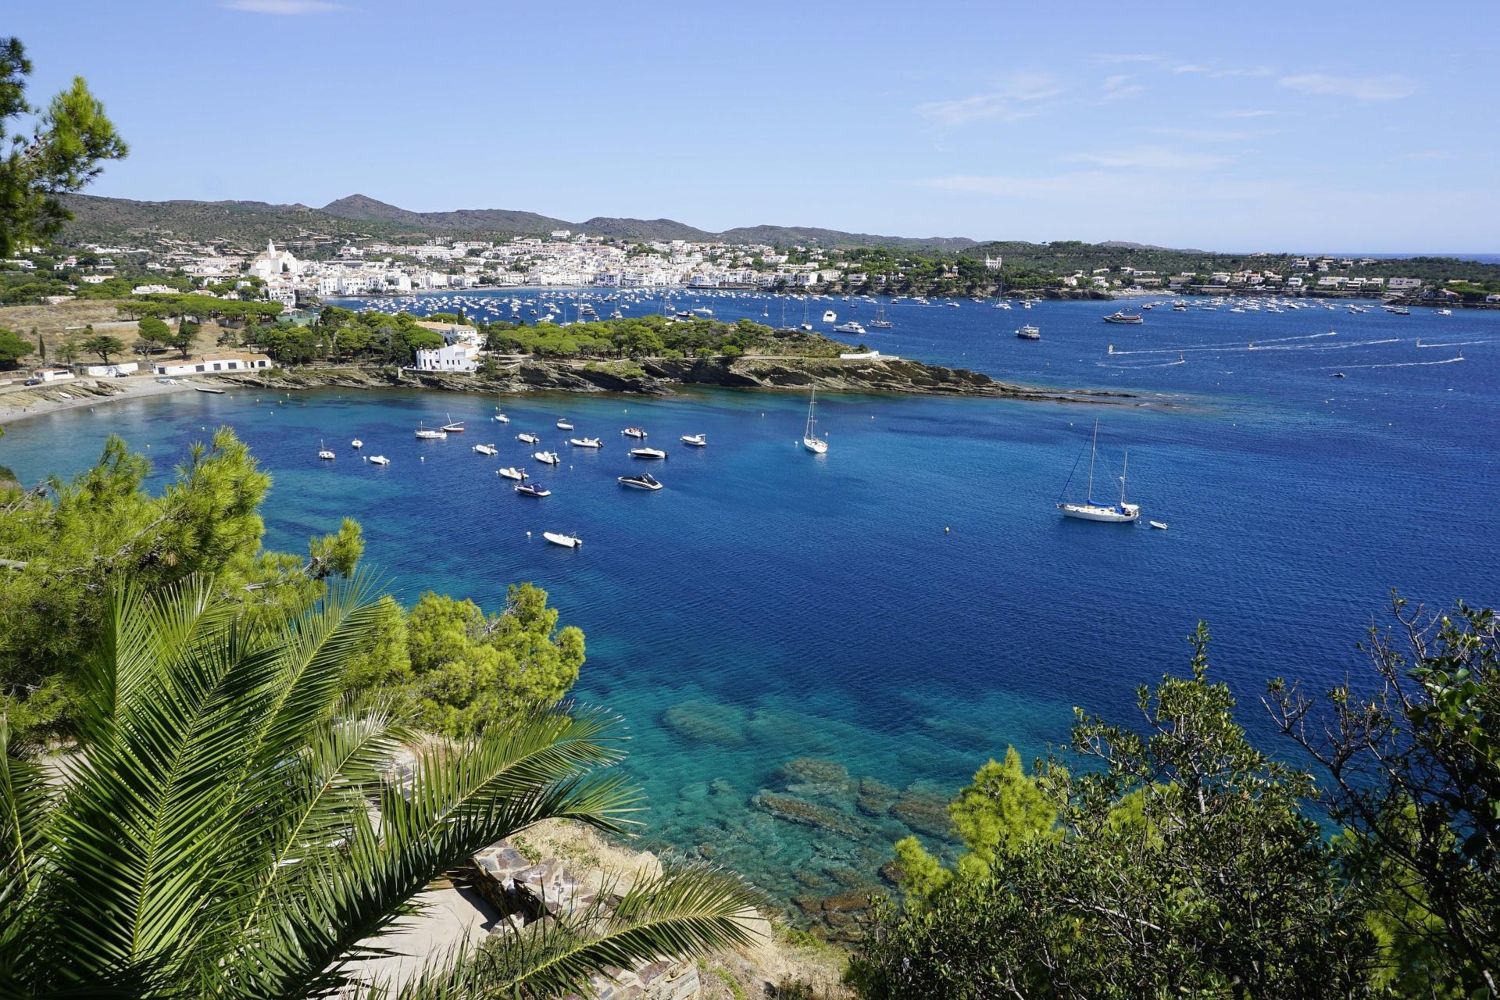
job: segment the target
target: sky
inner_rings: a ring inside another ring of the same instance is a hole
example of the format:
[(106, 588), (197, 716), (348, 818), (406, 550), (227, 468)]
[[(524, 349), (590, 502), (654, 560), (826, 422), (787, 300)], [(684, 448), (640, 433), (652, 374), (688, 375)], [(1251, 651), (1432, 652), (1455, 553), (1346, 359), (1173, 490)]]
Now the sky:
[(131, 147), (129, 159), (109, 165), (90, 193), (141, 199), (237, 199), (317, 205), (357, 192), (412, 210), (507, 207), (578, 221), (594, 216), (667, 217), (713, 231), (746, 224), (805, 225), (879, 234), (1033, 240), (1127, 240), (1198, 249), (1398, 252), (1500, 252), (1500, 0), (1241, 4), (984, 2), (612, 3), (500, 0), (6, 0), (0, 32), (21, 37), (35, 66), (30, 95), (39, 104), (82, 74)]

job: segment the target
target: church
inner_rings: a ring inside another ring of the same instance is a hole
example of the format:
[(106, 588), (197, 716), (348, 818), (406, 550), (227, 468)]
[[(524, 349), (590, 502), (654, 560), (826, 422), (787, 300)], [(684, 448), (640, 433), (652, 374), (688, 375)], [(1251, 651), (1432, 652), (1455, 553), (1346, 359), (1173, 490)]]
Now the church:
[(289, 251), (276, 249), (273, 241), (268, 240), (266, 250), (259, 254), (250, 262), (249, 273), (268, 282), (285, 274), (289, 277), (296, 277), (302, 269), (302, 263)]

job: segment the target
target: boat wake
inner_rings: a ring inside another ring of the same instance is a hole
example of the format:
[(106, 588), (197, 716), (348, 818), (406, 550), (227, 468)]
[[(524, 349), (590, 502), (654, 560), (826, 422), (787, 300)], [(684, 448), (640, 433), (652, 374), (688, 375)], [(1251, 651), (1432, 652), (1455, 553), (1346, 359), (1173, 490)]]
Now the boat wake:
[(1488, 341), (1482, 340), (1474, 340), (1454, 342), (1446, 342), (1424, 343), (1419, 339), (1415, 346), (1422, 349), (1432, 348), (1455, 347), (1467, 346), (1488, 343)]
[[(1101, 361), (1096, 363), (1096, 367), (1124, 370), (1138, 370), (1177, 366), (1186, 364), (1186, 359), (1180, 358), (1176, 360), (1162, 362), (1148, 361), (1143, 363), (1121, 364), (1111, 364)], [(1115, 356), (1119, 355), (1118, 351)]]
[(1332, 370), (1359, 369), (1375, 369), (1441, 365), (1462, 362), (1466, 360), (1461, 354), (1452, 358), (1434, 361), (1363, 364), (1325, 367), (1319, 370), (1328, 371)]
[(1287, 343), (1283, 341), (1294, 339), (1306, 340), (1315, 337), (1326, 337), (1336, 335), (1330, 333), (1301, 338), (1283, 338), (1279, 341), (1267, 340), (1215, 345), (1191, 345), (1180, 347), (1144, 349), (1125, 351), (1111, 349), (1107, 355), (1111, 357), (1192, 353), (1260, 353), (1302, 351), (1323, 352), (1389, 344), (1401, 342), (1401, 338), (1392, 338), (1336, 343)]

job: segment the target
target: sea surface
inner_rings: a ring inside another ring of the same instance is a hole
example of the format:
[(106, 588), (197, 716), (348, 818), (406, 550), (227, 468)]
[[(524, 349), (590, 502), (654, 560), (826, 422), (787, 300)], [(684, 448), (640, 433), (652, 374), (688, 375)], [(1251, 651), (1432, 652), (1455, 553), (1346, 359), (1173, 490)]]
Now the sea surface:
[[(801, 394), (689, 391), (671, 398), (364, 392), (181, 394), (53, 414), (11, 425), (0, 458), (27, 482), (84, 469), (111, 432), (154, 457), (160, 482), (190, 443), (231, 424), (275, 478), (266, 509), (269, 545), (295, 550), (349, 514), (365, 525), (368, 563), (408, 602), (427, 589), (467, 595), (496, 610), (510, 581), (534, 580), (589, 641), (577, 698), (620, 712), (633, 735), (629, 767), (644, 789), (642, 843), (731, 865), (783, 901), (868, 885), (894, 840), (914, 830), (937, 843), (944, 801), (987, 759), (1014, 745), (1029, 757), (1066, 743), (1074, 707), (1130, 723), (1137, 686), (1188, 668), (1188, 636), (1201, 618), (1211, 626), (1213, 672), (1241, 694), (1241, 716), (1262, 746), (1279, 748), (1257, 699), (1267, 678), (1284, 674), (1323, 688), (1363, 669), (1355, 644), (1386, 612), (1391, 589), (1431, 603), (1499, 603), (1500, 312), (1349, 312), (1344, 305), (1282, 311), (1155, 307), (1139, 327), (1100, 322), (1123, 303), (1043, 303), (1032, 309), (888, 303), (893, 328), (854, 338), (875, 349), (1020, 381), (1131, 392), (1124, 405), (1081, 406), (970, 399), (828, 396), (817, 401), (830, 452), (815, 458), (799, 446), (809, 402)], [(1128, 496), (1169, 531), (1063, 520), (1053, 504), (1083, 493), (1095, 420), (1100, 433), (1093, 492), (1115, 498), (1128, 447)], [(375, 302), (487, 318), (554, 304), (565, 319), (584, 293), (607, 315), (605, 293), (515, 291)], [(667, 308), (712, 308), (720, 318), (780, 321), (781, 299), (676, 292)], [(614, 477), (642, 470), (619, 431), (638, 423), (671, 458), (650, 467), (667, 488), (656, 494), (621, 489)], [(520, 463), (554, 492), (541, 502), (517, 497), (495, 468)], [(815, 324), (826, 308), (869, 325), (874, 303), (820, 299), (807, 304)], [(560, 468), (543, 468), (514, 436), (529, 429), (565, 456)], [(600, 453), (568, 448), (556, 420), (605, 439)], [(442, 441), (416, 441), (414, 428), (464, 419), (469, 431)], [(574, 552), (543, 543), (543, 530), (576, 532), (586, 543)], [(393, 463), (378, 469), (348, 445), (356, 436)], [(660, 299), (625, 299), (627, 315), (661, 309)], [(1040, 343), (1014, 337), (1023, 321), (1041, 328)], [(702, 431), (710, 446), (690, 450), (678, 436)], [(497, 459), (472, 452), (477, 442), (497, 443)], [(323, 441), (339, 453), (332, 463), (315, 457)]]

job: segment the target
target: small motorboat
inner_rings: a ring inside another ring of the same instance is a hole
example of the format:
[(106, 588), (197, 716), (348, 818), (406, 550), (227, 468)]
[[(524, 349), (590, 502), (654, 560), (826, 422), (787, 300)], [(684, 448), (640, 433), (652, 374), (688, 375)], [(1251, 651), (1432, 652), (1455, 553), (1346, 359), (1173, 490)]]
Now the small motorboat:
[(428, 429), (419, 423), (419, 427), (415, 433), (415, 436), (420, 439), (446, 439), (448, 433), (444, 430), (438, 429)]
[(360, 438), (356, 438), (351, 441), (351, 446), (355, 449), (361, 449), (363, 446), (363, 442)]
[(215, 394), (224, 394), (225, 390), (221, 388), (194, 385), (196, 391), (204, 393)]
[(494, 444), (477, 444), (473, 446), (472, 450), (477, 453), (488, 456), (493, 456), (497, 454), (498, 450)]
[(618, 477), (618, 481), (621, 485), (635, 489), (654, 491), (662, 490), (662, 484), (649, 474)]
[(560, 459), (557, 453), (548, 451), (538, 451), (532, 456), (538, 461), (548, 465), (556, 465), (560, 464)]
[(514, 467), (504, 467), (496, 471), (498, 476), (514, 480), (521, 481), (527, 479), (527, 474), (524, 470)]
[(837, 314), (832, 310), (826, 310), (822, 317), (822, 322), (826, 324), (833, 324), (837, 322)]
[(629, 452), (630, 456), (634, 458), (645, 459), (665, 459), (668, 457), (666, 452), (659, 449), (647, 447), (633, 448)]
[(646, 431), (639, 427), (627, 427), (622, 433), (623, 435), (638, 439), (645, 439), (648, 435)]
[(373, 464), (384, 466), (390, 464), (390, 460), (386, 457), (382, 455), (370, 456), (368, 461)]
[(517, 435), (517, 440), (527, 444), (534, 444), (538, 442), (539, 438), (537, 435), (528, 433), (522, 433)]
[(575, 447), (597, 449), (602, 449), (602, 441), (598, 438), (571, 438), (568, 443)]
[(565, 419), (559, 419), (556, 423), (556, 427), (561, 430), (570, 431), (574, 429), (574, 425)]
[(700, 448), (706, 446), (706, 434), (702, 433), (686, 435), (680, 437), (681, 442), (687, 445)]
[(1159, 530), (1167, 530), (1169, 526), (1164, 522), (1152, 520), (1147, 521), (1151, 528)]
[(509, 423), (510, 418), (502, 412), (497, 412), (492, 419), (496, 422), (503, 423)]
[(1331, 377), (1341, 379), (1346, 378), (1346, 374), (1342, 371), (1338, 371), (1333, 373)]
[(539, 484), (524, 483), (513, 488), (518, 495), (540, 498), (550, 496), (550, 490)]
[(552, 544), (572, 549), (580, 547), (582, 543), (582, 539), (575, 536), (553, 532), (544, 532), (543, 536), (546, 541)]

